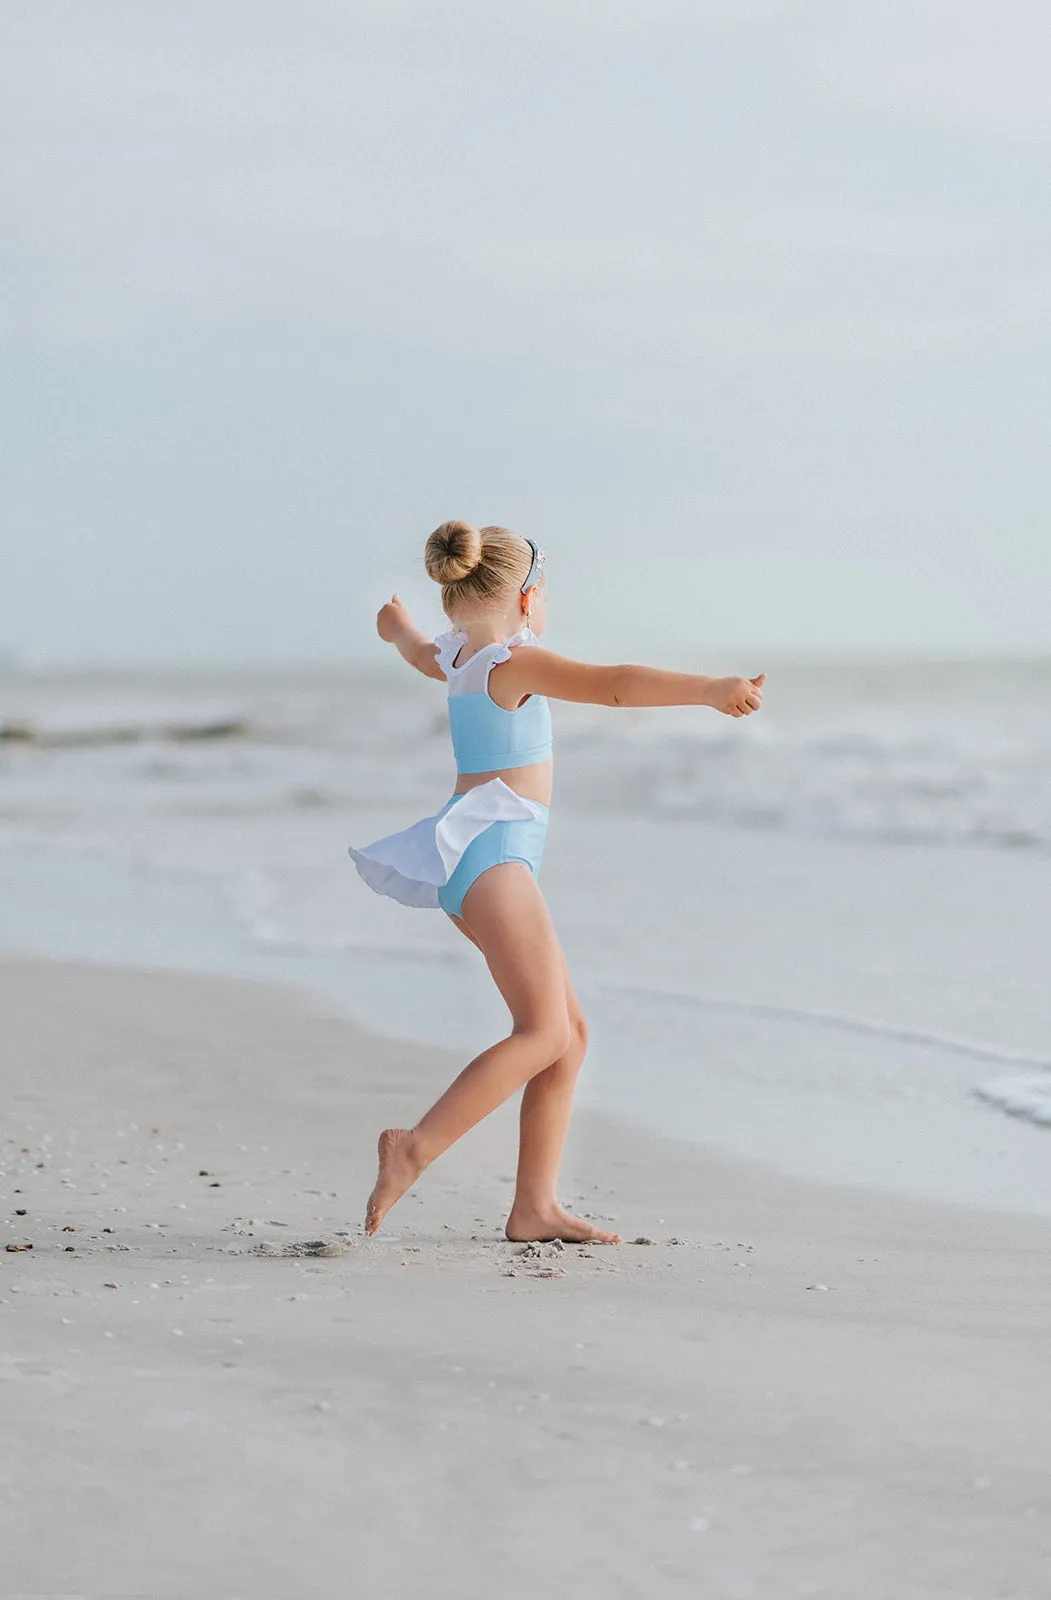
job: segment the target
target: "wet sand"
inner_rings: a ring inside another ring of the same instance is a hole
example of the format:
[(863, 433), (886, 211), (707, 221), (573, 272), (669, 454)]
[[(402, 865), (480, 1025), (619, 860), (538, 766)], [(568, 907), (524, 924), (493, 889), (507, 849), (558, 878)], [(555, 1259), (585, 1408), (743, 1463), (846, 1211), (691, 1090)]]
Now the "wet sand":
[(640, 1242), (614, 1247), (515, 1247), (501, 1237), (515, 1168), (511, 1105), (435, 1165), (372, 1242), (360, 1230), (380, 1126), (411, 1121), (462, 1063), (459, 1057), (373, 1039), (299, 994), (247, 983), (11, 960), (0, 965), (4, 1239), (0, 1259), (0, 1509), (5, 1594), (360, 1597), (396, 1592), (462, 1600), (641, 1597), (1029, 1600), (1044, 1592), (1051, 1561), (1048, 1223), (800, 1181), (582, 1112), (567, 1152), (562, 1200)]

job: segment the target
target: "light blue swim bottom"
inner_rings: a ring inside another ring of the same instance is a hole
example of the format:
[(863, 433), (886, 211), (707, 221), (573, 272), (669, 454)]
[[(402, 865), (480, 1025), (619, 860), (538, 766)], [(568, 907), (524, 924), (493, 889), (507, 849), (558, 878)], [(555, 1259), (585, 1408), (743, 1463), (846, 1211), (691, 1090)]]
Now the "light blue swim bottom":
[[(446, 883), (438, 887), (438, 899), (441, 909), (451, 916), (461, 916), (464, 897), (479, 876), (491, 867), (508, 862), (521, 862), (528, 866), (534, 878), (538, 876), (548, 827), (549, 807), (542, 806), (543, 816), (537, 819), (507, 820), (492, 822), (469, 844)], [(443, 812), (463, 796), (457, 796), (442, 808)]]

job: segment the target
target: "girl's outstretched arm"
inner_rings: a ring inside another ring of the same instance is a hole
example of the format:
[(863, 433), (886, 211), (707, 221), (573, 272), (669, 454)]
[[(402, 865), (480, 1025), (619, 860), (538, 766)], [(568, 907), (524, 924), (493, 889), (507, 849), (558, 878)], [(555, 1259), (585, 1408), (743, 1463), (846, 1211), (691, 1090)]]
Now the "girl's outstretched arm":
[(403, 658), (411, 665), (426, 676), (444, 682), (446, 677), (437, 663), (436, 647), (433, 641), (426, 638), (414, 625), (406, 607), (395, 593), (391, 600), (381, 608), (377, 617), (377, 630), (382, 640), (394, 644)]
[(647, 707), (689, 705), (706, 705), (731, 716), (746, 716), (760, 707), (765, 673), (753, 679), (736, 677), (718, 678), (669, 671), (638, 665), (598, 666), (566, 658), (541, 648), (514, 650), (511, 660), (495, 669), (503, 681), (505, 693), (538, 694), (567, 701), (615, 706)]

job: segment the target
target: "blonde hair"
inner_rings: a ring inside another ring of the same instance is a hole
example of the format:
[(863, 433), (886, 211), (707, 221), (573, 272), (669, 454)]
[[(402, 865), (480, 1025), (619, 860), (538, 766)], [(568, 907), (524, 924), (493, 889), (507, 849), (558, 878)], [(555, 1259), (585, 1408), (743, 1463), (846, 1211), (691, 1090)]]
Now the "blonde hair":
[(443, 522), (428, 538), (425, 549), (425, 564), (428, 575), (442, 586), (442, 607), (451, 618), (453, 611), (499, 603), (522, 586), (532, 566), (532, 550), (521, 536), (499, 526), (488, 526), (478, 529), (460, 519)]

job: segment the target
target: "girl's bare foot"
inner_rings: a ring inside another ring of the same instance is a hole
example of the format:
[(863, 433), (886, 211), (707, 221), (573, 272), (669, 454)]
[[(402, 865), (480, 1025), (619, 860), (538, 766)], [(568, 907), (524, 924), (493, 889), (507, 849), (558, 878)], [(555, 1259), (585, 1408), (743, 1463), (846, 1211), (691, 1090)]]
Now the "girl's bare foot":
[(392, 1128), (382, 1131), (378, 1141), (378, 1176), (366, 1208), (365, 1231), (368, 1236), (372, 1236), (393, 1204), (410, 1188), (426, 1164), (419, 1156), (413, 1130)]
[(591, 1223), (567, 1212), (557, 1204), (543, 1210), (525, 1207), (515, 1202), (505, 1228), (506, 1238), (516, 1241), (543, 1241), (560, 1240), (568, 1242), (588, 1242), (615, 1244), (622, 1242), (619, 1235), (596, 1228)]

